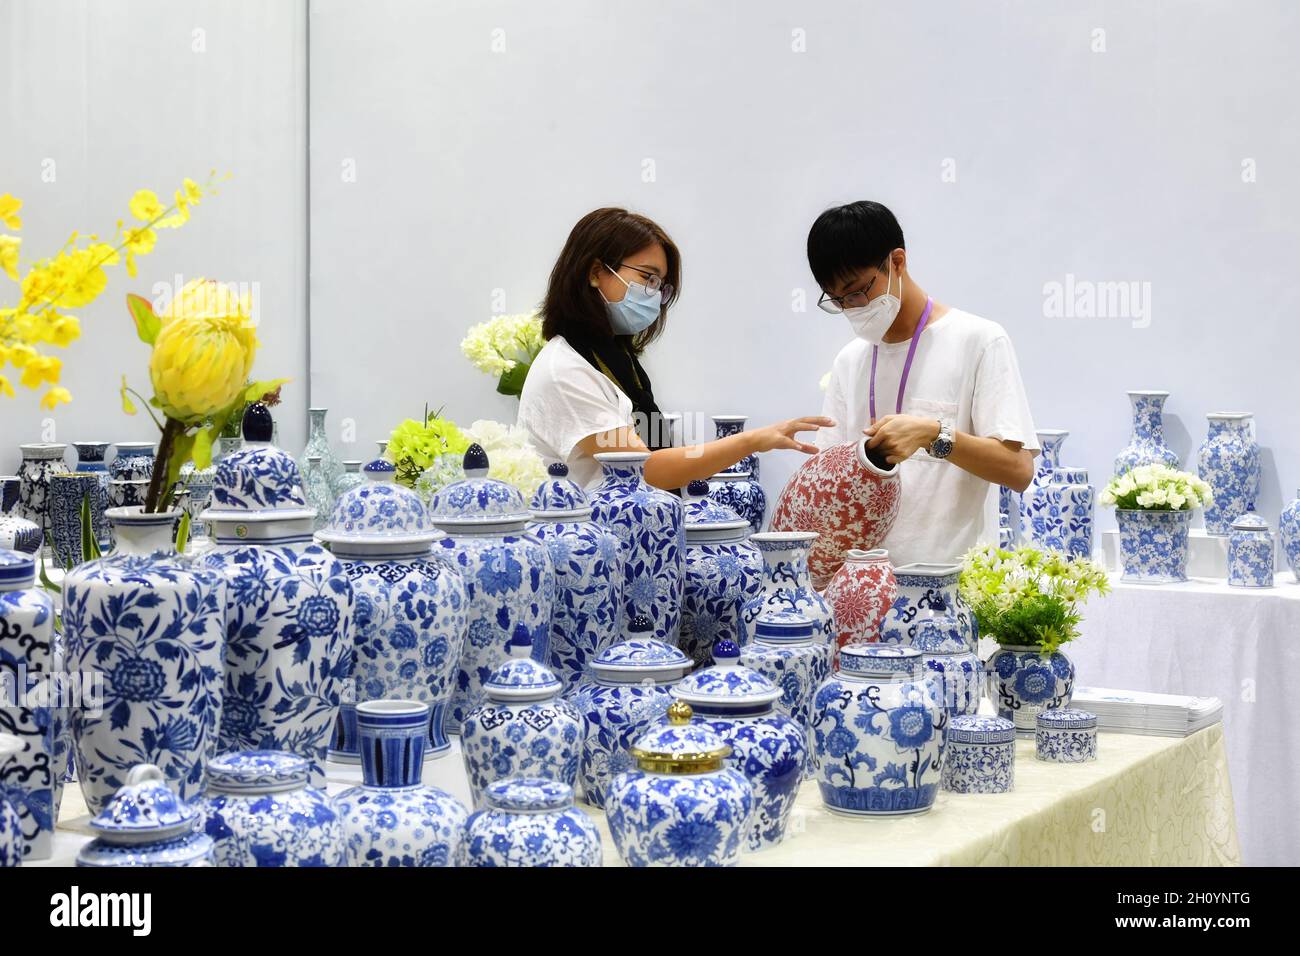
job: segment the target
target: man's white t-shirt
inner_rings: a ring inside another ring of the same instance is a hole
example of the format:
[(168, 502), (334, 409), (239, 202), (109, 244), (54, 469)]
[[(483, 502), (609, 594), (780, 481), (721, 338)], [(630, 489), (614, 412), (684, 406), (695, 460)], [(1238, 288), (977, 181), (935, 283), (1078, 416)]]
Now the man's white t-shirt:
[[(1012, 343), (1000, 324), (957, 309), (951, 309), (922, 332), (903, 399), (902, 413), (944, 421), (958, 432), (1020, 443), (1027, 449), (1039, 450), (1034, 425)], [(976, 543), (997, 542), (997, 487), (944, 460), (933, 459), (923, 447), (901, 465), (902, 502), (895, 524), (883, 544), (895, 565), (917, 562), (946, 562), (955, 560)], [(872, 346), (857, 338), (837, 354), (822, 411), (838, 425), (818, 431), (817, 444), (822, 448), (857, 437), (870, 424), (869, 391)], [(910, 341), (878, 346), (875, 393), (877, 417), (896, 413), (899, 384)]]
[(605, 375), (593, 367), (560, 335), (545, 344), (530, 367), (520, 399), (517, 424), (527, 432), (534, 447), (545, 459), (567, 462), (572, 480), (585, 487), (600, 475), (601, 468), (594, 458), (577, 448), (578, 442), (592, 435), (632, 425), (634, 408), (629, 397)]

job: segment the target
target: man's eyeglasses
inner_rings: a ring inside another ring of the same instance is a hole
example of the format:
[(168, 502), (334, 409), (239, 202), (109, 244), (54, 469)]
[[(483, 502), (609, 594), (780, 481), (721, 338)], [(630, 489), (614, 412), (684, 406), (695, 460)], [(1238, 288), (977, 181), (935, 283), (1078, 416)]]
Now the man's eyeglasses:
[(868, 301), (868, 293), (874, 285), (875, 281), (880, 277), (878, 273), (865, 288), (841, 297), (835, 297), (823, 292), (817, 303), (818, 307), (827, 313), (838, 314), (849, 308), (859, 308), (865, 306)]

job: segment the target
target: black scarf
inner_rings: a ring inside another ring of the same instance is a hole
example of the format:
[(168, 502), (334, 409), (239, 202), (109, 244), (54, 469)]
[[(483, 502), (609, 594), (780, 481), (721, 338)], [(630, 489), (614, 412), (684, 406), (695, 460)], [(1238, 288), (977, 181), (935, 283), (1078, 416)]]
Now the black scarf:
[(638, 434), (652, 452), (668, 446), (668, 430), (662, 423), (660, 410), (654, 398), (650, 379), (632, 349), (630, 336), (614, 336), (608, 339), (568, 339), (569, 343), (587, 362), (617, 385), (632, 402), (633, 410), (637, 414)]

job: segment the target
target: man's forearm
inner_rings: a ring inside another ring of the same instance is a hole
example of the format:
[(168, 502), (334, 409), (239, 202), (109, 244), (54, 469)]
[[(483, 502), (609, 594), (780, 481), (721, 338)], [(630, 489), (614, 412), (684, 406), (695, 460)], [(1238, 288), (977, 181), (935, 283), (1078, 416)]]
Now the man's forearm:
[(953, 449), (948, 459), (952, 464), (993, 484), (1006, 486), (1017, 492), (1025, 490), (1032, 480), (1034, 471), (1033, 453), (1025, 449), (1012, 447), (998, 439), (979, 437), (962, 432), (954, 434)]

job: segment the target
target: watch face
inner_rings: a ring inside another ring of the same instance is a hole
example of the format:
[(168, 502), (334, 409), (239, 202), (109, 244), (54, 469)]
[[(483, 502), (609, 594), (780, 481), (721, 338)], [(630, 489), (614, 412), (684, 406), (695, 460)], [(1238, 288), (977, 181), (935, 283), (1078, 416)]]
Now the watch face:
[(953, 445), (952, 440), (941, 436), (932, 443), (931, 450), (931, 454), (938, 459), (947, 458), (951, 452)]

